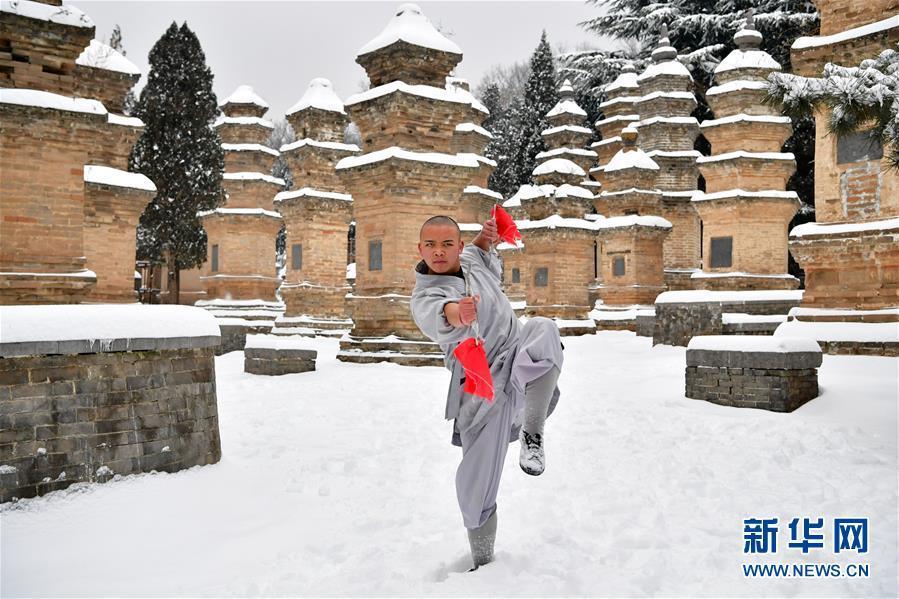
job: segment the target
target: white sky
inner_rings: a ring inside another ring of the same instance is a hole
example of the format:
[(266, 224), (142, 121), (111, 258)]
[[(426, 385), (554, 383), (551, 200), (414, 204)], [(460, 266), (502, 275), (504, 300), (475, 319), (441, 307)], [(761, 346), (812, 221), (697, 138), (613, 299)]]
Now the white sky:
[[(201, 2), (135, 1), (76, 1), (71, 3), (89, 15), (96, 24), (96, 38), (106, 42), (116, 22), (121, 26), (126, 55), (146, 75), (149, 69), (147, 57), (151, 47), (173, 21), (186, 22), (199, 38), (215, 78), (214, 89), (220, 100), (242, 84), (249, 84), (271, 105), (268, 118), (277, 119), (302, 96), (310, 80), (318, 76), (330, 79), (342, 100), (358, 91), (365, 72), (355, 62), (356, 51), (385, 27), (402, 1), (380, 2), (291, 2), (205, 1)], [(527, 60), (539, 41), (543, 28), (554, 50), (599, 46), (603, 40), (582, 30), (577, 24), (600, 13), (598, 8), (581, 1), (558, 0), (538, 2), (438, 2), (418, 1), (425, 15), (463, 49), (464, 59), (455, 73), (470, 80), (474, 87), (490, 66)]]

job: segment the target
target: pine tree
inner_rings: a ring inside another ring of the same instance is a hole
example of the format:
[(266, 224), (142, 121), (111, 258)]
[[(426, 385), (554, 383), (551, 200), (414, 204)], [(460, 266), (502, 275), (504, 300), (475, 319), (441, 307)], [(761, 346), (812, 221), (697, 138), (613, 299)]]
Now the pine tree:
[(769, 101), (782, 105), (784, 113), (794, 118), (811, 116), (818, 107), (825, 106), (830, 109), (829, 132), (838, 136), (869, 130), (871, 138), (889, 150), (888, 159), (892, 168), (899, 169), (899, 75), (899, 52), (894, 49), (886, 49), (875, 58), (863, 60), (858, 67), (844, 67), (830, 63), (826, 64), (821, 78), (810, 78), (784, 73), (772, 73), (769, 77)]
[(531, 175), (536, 163), (536, 155), (547, 149), (541, 134), (548, 126), (546, 115), (555, 105), (559, 99), (555, 68), (552, 52), (544, 30), (540, 41), (530, 60), (530, 73), (525, 87), (524, 106), (521, 123), (523, 144), (519, 148), (519, 152), (515, 162), (519, 165), (518, 185), (531, 183)]
[(520, 185), (520, 165), (517, 161), (520, 154), (520, 149), (524, 144), (521, 123), (524, 110), (524, 101), (522, 97), (512, 101), (511, 105), (504, 110), (500, 112), (488, 130), (493, 134), (493, 138), (485, 150), (485, 155), (498, 163), (488, 181), (488, 188), (508, 197), (515, 193)]
[(493, 125), (500, 116), (502, 111), (502, 107), (500, 103), (500, 91), (498, 85), (494, 83), (487, 86), (484, 90), (479, 99), (489, 111), (489, 116), (481, 123), (485, 129), (490, 130)]
[(150, 71), (147, 83), (135, 108), (135, 114), (146, 125), (130, 156), (129, 171), (143, 173), (156, 184), (157, 194), (141, 216), (138, 231), (138, 258), (167, 263), (172, 303), (179, 302), (179, 270), (196, 267), (205, 262), (207, 253), (207, 236), (196, 213), (216, 208), (224, 201), (222, 185), (224, 158), (219, 135), (211, 126), (219, 112), (212, 87), (213, 75), (206, 62), (199, 40), (186, 23), (179, 27), (173, 23), (149, 52)]

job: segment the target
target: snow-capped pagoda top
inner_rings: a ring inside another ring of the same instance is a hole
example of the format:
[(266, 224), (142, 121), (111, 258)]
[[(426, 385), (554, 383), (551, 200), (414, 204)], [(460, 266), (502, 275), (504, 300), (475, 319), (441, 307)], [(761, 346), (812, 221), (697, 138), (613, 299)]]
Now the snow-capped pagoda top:
[(95, 27), (94, 22), (82, 11), (71, 5), (54, 4), (43, 2), (24, 0), (13, 1), (9, 0), (3, 0), (0, 4), (0, 12), (13, 14), (32, 19), (55, 23), (68, 26), (87, 28)]
[(269, 110), (269, 105), (248, 85), (240, 85), (234, 92), (219, 103), (219, 104), (226, 116), (233, 117), (247, 116), (256, 117), (262, 117)]
[(462, 59), (462, 50), (437, 30), (417, 5), (409, 3), (400, 6), (385, 28), (357, 52), (356, 60), (366, 71), (373, 88), (399, 79), (410, 84), (423, 84), (441, 87), (445, 86), (445, 79)]
[(677, 51), (670, 43), (667, 26), (663, 24), (659, 41), (651, 56), (652, 62), (643, 73), (636, 77), (643, 93), (647, 94), (657, 91), (686, 91), (690, 89), (693, 79), (688, 69), (677, 60), (678, 55)]
[(286, 111), (287, 116), (302, 110), (313, 108), (326, 111), (338, 112), (345, 115), (344, 104), (334, 91), (332, 83), (328, 79), (319, 77), (311, 80), (306, 91), (299, 101)]
[(629, 170), (633, 169), (658, 171), (660, 166), (645, 152), (637, 146), (638, 131), (630, 126), (622, 130), (622, 140), (623, 146), (603, 169), (607, 173), (615, 171)]
[(603, 88), (603, 90), (609, 99), (629, 94), (632, 92), (636, 94), (639, 87), (636, 70), (632, 63), (627, 62), (623, 67), (617, 78)]
[(76, 60), (76, 64), (89, 67), (97, 68), (120, 73), (131, 76), (140, 76), (142, 71), (123, 55), (111, 47), (97, 40), (91, 40), (90, 44), (83, 51)]
[(569, 81), (566, 79), (562, 86), (559, 88), (560, 100), (546, 115), (547, 120), (551, 126), (555, 127), (563, 125), (583, 125), (587, 114), (577, 103), (574, 99), (574, 91)]
[(763, 39), (762, 34), (754, 28), (753, 15), (751, 9), (747, 14), (745, 26), (735, 34), (733, 39), (738, 48), (729, 54), (716, 68), (714, 72), (716, 81), (719, 85), (740, 80), (766, 80), (769, 73), (782, 70), (781, 65), (768, 53), (759, 49)]

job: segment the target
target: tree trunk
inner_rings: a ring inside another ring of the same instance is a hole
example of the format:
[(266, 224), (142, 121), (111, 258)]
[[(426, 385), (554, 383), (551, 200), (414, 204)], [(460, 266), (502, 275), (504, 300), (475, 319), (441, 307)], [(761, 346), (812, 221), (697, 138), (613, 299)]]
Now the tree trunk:
[(174, 272), (172, 292), (173, 300), (173, 304), (180, 304), (180, 270), (176, 265), (173, 267), (175, 268)]

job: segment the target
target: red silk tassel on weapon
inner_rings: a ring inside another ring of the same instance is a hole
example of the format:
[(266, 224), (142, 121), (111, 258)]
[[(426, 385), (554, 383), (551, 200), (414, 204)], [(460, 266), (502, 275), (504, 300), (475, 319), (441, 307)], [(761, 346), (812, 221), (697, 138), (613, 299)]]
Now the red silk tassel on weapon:
[(512, 217), (500, 206), (494, 204), (492, 212), (492, 218), (496, 221), (498, 235), (503, 240), (513, 245), (517, 245), (517, 241), (522, 239), (521, 235)]
[(483, 398), (491, 404), (494, 398), (494, 390), (492, 378), (483, 343), (477, 343), (476, 338), (468, 338), (457, 346), (453, 353), (463, 366), (465, 374), (464, 392)]

